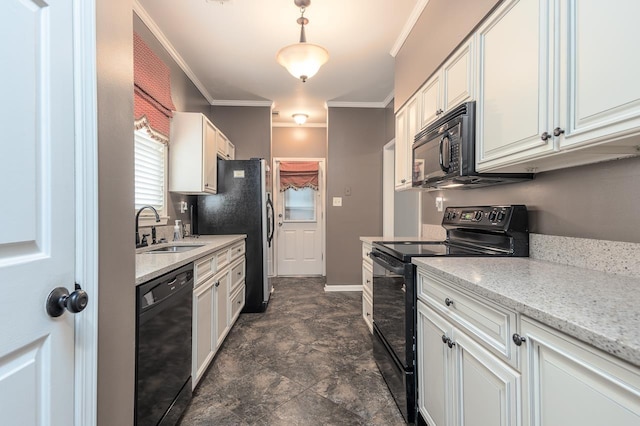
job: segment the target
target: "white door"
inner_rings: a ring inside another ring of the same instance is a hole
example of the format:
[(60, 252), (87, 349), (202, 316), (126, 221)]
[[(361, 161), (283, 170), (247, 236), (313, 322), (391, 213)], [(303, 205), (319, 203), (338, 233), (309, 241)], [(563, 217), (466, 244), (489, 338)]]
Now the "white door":
[[(275, 159), (275, 192), (276, 199), (275, 214), (276, 230), (277, 276), (299, 276), (324, 275), (324, 257), (323, 253), (324, 237), (324, 159), (305, 159), (300, 161), (319, 161), (319, 182), (318, 189), (305, 188), (297, 190), (288, 189), (283, 192), (280, 191), (280, 159)], [(296, 161), (293, 159), (286, 159), (286, 161)]]
[(5, 0), (0, 3), (0, 25), (3, 29), (0, 44), (4, 64), (0, 72), (0, 115), (2, 134), (0, 146), (0, 195), (4, 205), (0, 210), (0, 291), (3, 296), (0, 300), (0, 423), (8, 425), (70, 425), (74, 423), (74, 316), (66, 311), (57, 318), (50, 317), (45, 310), (45, 301), (52, 290), (60, 286), (73, 290), (75, 253), (74, 151), (73, 4), (71, 0)]

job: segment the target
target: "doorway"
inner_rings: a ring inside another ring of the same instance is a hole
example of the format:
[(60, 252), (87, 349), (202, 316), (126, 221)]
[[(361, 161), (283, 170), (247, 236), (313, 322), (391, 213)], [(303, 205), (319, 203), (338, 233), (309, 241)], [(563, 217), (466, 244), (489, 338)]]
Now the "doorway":
[(324, 249), (325, 245), (325, 158), (273, 158), (275, 228), (276, 276), (325, 276), (325, 269)]

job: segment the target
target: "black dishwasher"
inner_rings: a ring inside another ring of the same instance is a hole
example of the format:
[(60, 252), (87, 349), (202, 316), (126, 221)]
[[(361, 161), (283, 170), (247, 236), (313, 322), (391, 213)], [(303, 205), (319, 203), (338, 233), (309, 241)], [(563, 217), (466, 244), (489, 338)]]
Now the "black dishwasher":
[(155, 425), (175, 425), (188, 404), (192, 394), (191, 374), (192, 352), (192, 316), (193, 264), (188, 264), (151, 281), (138, 286), (136, 294), (136, 361), (135, 424), (139, 426)]

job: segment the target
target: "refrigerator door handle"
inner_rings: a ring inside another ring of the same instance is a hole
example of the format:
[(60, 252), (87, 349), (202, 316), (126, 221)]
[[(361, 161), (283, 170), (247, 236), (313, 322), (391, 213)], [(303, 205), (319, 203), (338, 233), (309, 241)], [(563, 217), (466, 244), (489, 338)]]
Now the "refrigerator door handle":
[(267, 194), (267, 216), (269, 219), (267, 226), (268, 226), (267, 237), (268, 247), (270, 247), (273, 239), (275, 224), (274, 210), (273, 205), (271, 198), (271, 194)]

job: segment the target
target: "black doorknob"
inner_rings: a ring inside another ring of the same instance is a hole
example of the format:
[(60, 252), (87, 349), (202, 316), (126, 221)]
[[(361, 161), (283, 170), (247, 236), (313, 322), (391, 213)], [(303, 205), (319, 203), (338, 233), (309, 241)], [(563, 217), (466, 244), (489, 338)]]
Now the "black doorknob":
[(46, 302), (46, 309), (48, 314), (52, 317), (60, 317), (64, 312), (65, 307), (70, 313), (78, 313), (85, 309), (88, 303), (88, 294), (76, 283), (75, 289), (70, 295), (68, 291), (65, 287), (56, 287), (49, 295)]

